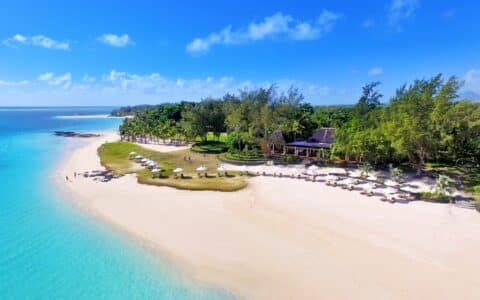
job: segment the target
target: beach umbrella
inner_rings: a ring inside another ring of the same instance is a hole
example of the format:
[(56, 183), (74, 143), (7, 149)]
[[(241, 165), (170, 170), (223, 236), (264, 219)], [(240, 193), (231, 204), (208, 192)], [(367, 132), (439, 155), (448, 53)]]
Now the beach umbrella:
[(399, 184), (397, 182), (390, 180), (386, 180), (384, 184), (387, 186), (392, 187), (397, 187)]
[(248, 169), (246, 165), (242, 165), (240, 168), (241, 171), (247, 171)]
[(319, 169), (319, 167), (315, 165), (312, 165), (307, 168), (308, 171), (312, 171), (317, 172)]
[(148, 168), (157, 168), (158, 166), (156, 162), (149, 162), (147, 165)]
[(199, 172), (203, 172), (207, 171), (207, 167), (203, 165), (201, 166), (200, 166), (195, 170)]
[(331, 175), (331, 174), (327, 176), (326, 179), (327, 180), (334, 181), (332, 180), (336, 180), (339, 178), (337, 176), (333, 175)]
[(395, 194), (397, 191), (391, 187), (387, 187), (389, 188), (386, 188), (382, 190), (384, 194)]
[(352, 178), (348, 178), (340, 182), (343, 184), (347, 185), (351, 185), (355, 184), (355, 182)]
[(405, 186), (404, 188), (403, 186), (401, 190), (407, 192), (412, 193), (416, 193), (420, 190), (419, 189), (418, 187), (410, 186)]
[(350, 172), (349, 171), (349, 176), (355, 178), (360, 178), (361, 176), (361, 171), (360, 173), (357, 169), (356, 171)]
[(180, 173), (184, 171), (182, 168), (177, 168), (173, 170), (173, 173)]
[(311, 169), (309, 168), (306, 173), (311, 176), (316, 176), (318, 173), (316, 169)]
[(162, 171), (162, 169), (158, 168), (154, 168), (154, 170), (153, 168), (151, 172), (156, 173), (158, 173)]
[(373, 184), (369, 182), (363, 185), (362, 186), (364, 190), (373, 190), (375, 188), (374, 184)]
[(139, 159), (137, 160), (143, 159), (143, 156), (139, 155), (135, 156), (135, 159)]
[(130, 152), (129, 154), (130, 156), (134, 156), (138, 154), (135, 152)]

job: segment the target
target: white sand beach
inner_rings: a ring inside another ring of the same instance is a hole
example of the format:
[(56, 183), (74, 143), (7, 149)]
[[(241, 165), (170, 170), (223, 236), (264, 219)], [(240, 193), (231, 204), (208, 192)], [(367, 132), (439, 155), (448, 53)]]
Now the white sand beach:
[[(477, 212), (448, 205), (414, 202), (406, 204), (391, 204), (379, 201), (377, 197), (362, 196), (358, 191), (349, 191), (327, 186), (323, 183), (282, 178), (262, 177), (251, 178), (248, 188), (235, 193), (185, 191), (164, 187), (140, 185), (133, 176), (126, 176), (106, 182), (93, 181), (92, 178), (74, 177), (72, 173), (102, 169), (97, 156), (97, 149), (103, 142), (117, 139), (116, 134), (108, 134), (89, 140), (86, 145), (70, 154), (59, 167), (56, 174), (60, 187), (66, 191), (82, 206), (129, 233), (148, 241), (158, 249), (160, 254), (168, 258), (195, 280), (224, 288), (247, 299), (480, 299), (480, 216)], [(65, 176), (69, 176), (71, 180), (65, 182)]]

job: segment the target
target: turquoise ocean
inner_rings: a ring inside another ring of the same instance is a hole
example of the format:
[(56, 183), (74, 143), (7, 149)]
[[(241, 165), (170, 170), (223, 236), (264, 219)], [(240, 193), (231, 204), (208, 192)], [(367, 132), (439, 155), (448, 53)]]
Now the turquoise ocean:
[(79, 114), (106, 114), (113, 108), (97, 108), (0, 108), (0, 299), (215, 299), (233, 299), (232, 295), (225, 291), (200, 285), (188, 279), (161, 257), (139, 242), (81, 210), (55, 187), (52, 177), (57, 165), (68, 152), (82, 144), (78, 140), (56, 137), (51, 133), (56, 130), (67, 130), (87, 132), (117, 129), (122, 119), (63, 119), (56, 116)]

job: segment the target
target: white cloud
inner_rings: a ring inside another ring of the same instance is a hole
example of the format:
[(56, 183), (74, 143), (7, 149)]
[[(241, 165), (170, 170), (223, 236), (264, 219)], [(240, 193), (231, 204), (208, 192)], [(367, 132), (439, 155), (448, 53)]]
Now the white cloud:
[(71, 73), (68, 72), (62, 75), (56, 76), (52, 73), (50, 72), (40, 74), (37, 78), (38, 81), (46, 82), (48, 85), (53, 86), (61, 86), (66, 89), (70, 87), (72, 79), (71, 77)]
[(379, 67), (375, 67), (373, 68), (368, 71), (368, 75), (373, 76), (378, 76), (383, 74), (383, 68)]
[(401, 23), (405, 20), (413, 17), (419, 5), (419, 0), (392, 0), (389, 7), (388, 14), (388, 19), (390, 26), (391, 26), (398, 30), (402, 30)]
[(21, 86), (29, 84), (29, 81), (25, 80), (17, 81), (8, 81), (0, 80), (0, 86), (8, 86), (12, 87), (17, 86)]
[(48, 49), (65, 50), (70, 50), (70, 46), (68, 42), (63, 41), (63, 42), (55, 40), (44, 35), (26, 36), (20, 34), (16, 34), (8, 39), (3, 40), (3, 44), (10, 47), (17, 47), (23, 45), (37, 46)]
[(233, 77), (227, 76), (218, 78), (210, 77), (189, 79), (181, 78), (172, 79), (164, 77), (157, 73), (146, 74), (142, 75), (112, 70), (111, 72), (102, 76), (103, 83), (95, 87), (101, 89), (102, 93), (110, 95), (122, 95), (126, 97), (137, 95), (142, 95), (141, 99), (157, 99), (157, 101), (169, 101), (190, 100), (194, 101), (208, 97), (221, 97), (227, 93), (235, 93), (243, 89), (249, 89), (259, 87), (268, 87), (274, 83), (278, 88), (279, 92), (285, 92), (292, 86), (297, 87), (308, 99), (322, 99), (330, 94), (331, 90), (328, 86), (307, 82), (285, 79), (272, 82), (267, 81), (254, 83), (250, 81), (237, 81)]
[(467, 90), (472, 91), (478, 94), (480, 94), (480, 70), (478, 70), (472, 69), (467, 72), (464, 77), (464, 88)]
[(278, 38), (296, 40), (314, 40), (331, 31), (341, 16), (338, 14), (325, 9), (315, 21), (300, 21), (295, 19), (291, 16), (279, 12), (273, 15), (265, 17), (262, 21), (257, 23), (253, 22), (249, 24), (246, 28), (242, 28), (238, 30), (232, 31), (232, 27), (228, 26), (218, 32), (214, 32), (203, 38), (195, 38), (187, 45), (186, 50), (190, 53), (194, 54), (205, 53), (214, 45), (226, 45), (247, 43), (272, 38)]
[(113, 47), (125, 47), (129, 45), (133, 45), (134, 43), (132, 39), (126, 34), (121, 35), (111, 34), (103, 34), (97, 38), (97, 40), (103, 43)]
[[(207, 76), (200, 78), (170, 78), (162, 76), (158, 73), (138, 74), (121, 71), (113, 70), (108, 73), (97, 76), (95, 81), (91, 75), (85, 75), (74, 82), (71, 73), (59, 74), (48, 72), (39, 75), (36, 79), (36, 84), (25, 86), (28, 82), (15, 82), (0, 81), (0, 86), (10, 86), (0, 90), (0, 103), (11, 105), (40, 103), (44, 105), (126, 105), (142, 103), (154, 103), (171, 102), (184, 100), (195, 101), (208, 97), (222, 97), (227, 93), (236, 94), (241, 90), (262, 87), (268, 87), (274, 83), (277, 87), (279, 92), (285, 92), (292, 86), (297, 87), (304, 95), (308, 101), (328, 101), (330, 97), (335, 96), (329, 86), (313, 82), (300, 81), (289, 79), (281, 79), (274, 81), (254, 82), (247, 80), (238, 80), (230, 76), (216, 77)], [(67, 103), (65, 99), (70, 99)]]

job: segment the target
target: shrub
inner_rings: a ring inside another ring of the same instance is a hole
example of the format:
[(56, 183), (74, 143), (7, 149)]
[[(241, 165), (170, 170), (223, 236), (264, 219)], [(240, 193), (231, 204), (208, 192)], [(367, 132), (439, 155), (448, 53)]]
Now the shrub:
[(300, 158), (296, 156), (289, 154), (290, 155), (285, 155), (283, 158), (283, 160), (284, 162), (289, 164), (294, 163), (296, 163), (300, 161)]
[(449, 197), (446, 195), (441, 193), (435, 192), (421, 192), (417, 194), (419, 195), (421, 199), (434, 202), (444, 203), (448, 203), (449, 201)]
[(403, 182), (403, 171), (399, 168), (391, 168), (390, 171), (390, 175), (393, 180), (397, 182)]
[(445, 175), (439, 175), (439, 176), (436, 181), (435, 187), (434, 188), (437, 194), (447, 195), (451, 195), (454, 192), (455, 188), (455, 182), (449, 177)]
[(205, 142), (200, 142), (193, 145), (192, 147), (192, 151), (203, 153), (222, 153), (226, 151), (228, 147), (225, 143), (217, 141), (203, 141)]
[(220, 159), (233, 163), (238, 162), (246, 163), (251, 162), (256, 162), (261, 163), (265, 161), (265, 160), (264, 156), (260, 154), (256, 151), (251, 151), (247, 153), (246, 154), (243, 150), (242, 152), (228, 152), (220, 154)]
[(475, 195), (480, 196), (480, 185), (476, 185), (478, 186), (474, 186), (473, 190)]

